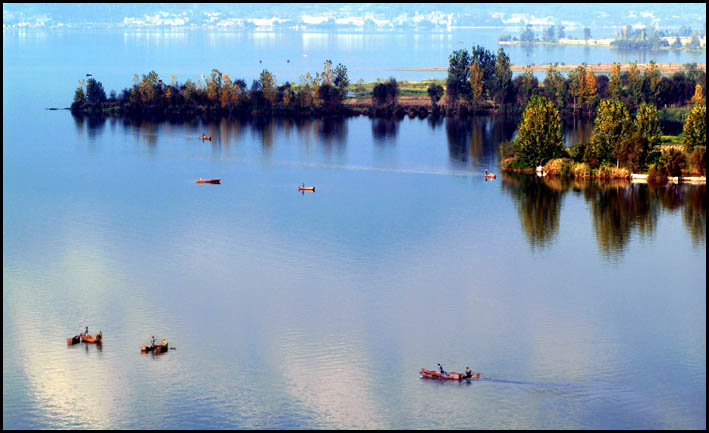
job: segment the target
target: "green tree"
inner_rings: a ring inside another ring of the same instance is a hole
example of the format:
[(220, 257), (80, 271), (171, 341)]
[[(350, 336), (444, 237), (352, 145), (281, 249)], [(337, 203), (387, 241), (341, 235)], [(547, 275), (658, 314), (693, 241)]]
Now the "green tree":
[(557, 69), (557, 64), (550, 64), (546, 72), (546, 77), (544, 83), (544, 90), (546, 95), (557, 107), (561, 108), (566, 95), (566, 81), (561, 73)]
[(662, 132), (657, 108), (653, 105), (647, 104), (641, 104), (636, 114), (634, 122), (634, 127), (646, 140), (649, 147), (647, 151), (661, 144)]
[(511, 85), (512, 76), (510, 59), (506, 54), (502, 48), (500, 48), (496, 57), (495, 66), (493, 85), (492, 87), (493, 93), (493, 98), (494, 102), (500, 105), (504, 104)]
[(106, 95), (104, 90), (102, 84), (93, 78), (89, 78), (87, 81), (86, 100), (91, 103), (103, 103), (106, 99)]
[(482, 77), (483, 91), (482, 96), (486, 97), (487, 96), (492, 95), (494, 87), (494, 80), (496, 60), (496, 56), (488, 50), (481, 46), (473, 46), (471, 52), (471, 59), (470, 64), (477, 63), (482, 70)]
[(686, 119), (683, 129), (682, 140), (685, 150), (690, 154), (696, 146), (706, 146), (706, 104), (695, 104)]
[(434, 108), (436, 108), (439, 100), (440, 100), (444, 93), (444, 89), (441, 85), (434, 83), (430, 83), (428, 87), (427, 92)]
[(449, 57), (448, 81), (451, 85), (456, 87), (455, 95), (461, 95), (465, 97), (470, 94), (468, 78), (471, 59), (467, 50), (463, 49), (453, 52)]
[(588, 156), (587, 160), (592, 166), (597, 166), (605, 162), (611, 161), (615, 155), (615, 149), (617, 144), (631, 131), (632, 125), (629, 112), (623, 103), (616, 99), (607, 99), (600, 102), (597, 115), (594, 122), (594, 127), (589, 148), (586, 152)]
[(657, 105), (659, 97), (659, 93), (660, 89), (659, 85), (661, 81), (662, 76), (657, 65), (654, 61), (651, 61), (649, 65), (646, 69), (644, 75), (644, 88), (646, 88), (645, 97), (646, 101), (651, 103)]
[(561, 121), (559, 110), (545, 96), (532, 96), (524, 111), (518, 134), (514, 140), (515, 153), (522, 163), (530, 167), (544, 164), (550, 159), (562, 156), (564, 151), (561, 129)]
[(637, 66), (637, 61), (631, 65), (627, 75), (628, 87), (628, 93), (633, 109), (639, 106), (642, 101), (642, 87), (643, 81)]
[(349, 85), (349, 81), (347, 67), (341, 64), (338, 64), (334, 71), (334, 79), (333, 81), (335, 86), (344, 94), (346, 90)]

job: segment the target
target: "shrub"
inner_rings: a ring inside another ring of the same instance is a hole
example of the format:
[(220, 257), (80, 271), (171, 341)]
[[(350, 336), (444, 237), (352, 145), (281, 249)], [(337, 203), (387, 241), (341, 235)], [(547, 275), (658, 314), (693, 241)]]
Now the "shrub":
[(572, 170), (573, 173), (575, 177), (582, 178), (587, 178), (591, 176), (591, 167), (587, 164), (578, 162), (573, 165)]
[(668, 174), (667, 170), (665, 166), (661, 164), (652, 164), (650, 167), (647, 180), (649, 184), (654, 184), (661, 185), (667, 183), (668, 179)]
[(598, 177), (605, 179), (627, 179), (631, 178), (631, 174), (629, 170), (625, 168), (619, 168), (607, 163), (600, 166), (598, 172)]
[(683, 152), (673, 148), (671, 148), (664, 152), (663, 153), (661, 159), (663, 164), (667, 169), (669, 175), (674, 176), (682, 176), (682, 171), (686, 166), (686, 157)]
[(706, 175), (706, 146), (696, 146), (693, 151), (690, 155), (690, 159), (691, 163), (695, 170), (699, 171), (701, 174)]

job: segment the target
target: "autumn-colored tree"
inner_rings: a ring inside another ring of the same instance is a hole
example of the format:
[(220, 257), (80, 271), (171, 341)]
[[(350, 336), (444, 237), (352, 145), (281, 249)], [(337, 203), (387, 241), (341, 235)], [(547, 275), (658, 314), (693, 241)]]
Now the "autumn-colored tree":
[(275, 77), (271, 73), (264, 69), (260, 75), (259, 81), (263, 91), (263, 95), (270, 105), (273, 106), (276, 99), (277, 94), (276, 83)]
[(186, 104), (190, 105), (196, 103), (196, 95), (197, 89), (196, 85), (192, 81), (188, 79), (185, 83), (182, 92)]
[(583, 102), (587, 112), (587, 115), (590, 117), (597, 100), (597, 88), (595, 75), (593, 72), (592, 68), (588, 68), (586, 72), (586, 76), (582, 83), (583, 87)]
[(561, 130), (561, 118), (558, 110), (553, 103), (543, 96), (532, 96), (524, 111), (518, 134), (514, 141), (515, 154), (524, 165), (531, 167), (544, 164), (550, 159), (558, 157), (564, 154), (564, 148)]
[(682, 140), (685, 150), (690, 154), (696, 146), (706, 146), (706, 104), (695, 104), (686, 119), (683, 129)]
[(469, 81), (471, 88), (471, 102), (474, 107), (478, 106), (483, 95), (483, 89), (484, 85), (483, 78), (483, 70), (479, 63), (473, 62), (470, 67), (469, 77)]
[(232, 83), (229, 75), (224, 74), (222, 78), (222, 83), (221, 87), (219, 91), (219, 100), (221, 108), (227, 109), (232, 107), (233, 100), (232, 95), (233, 92)]
[(605, 162), (611, 161), (615, 155), (615, 147), (631, 130), (632, 124), (628, 110), (622, 102), (616, 99), (607, 99), (600, 102), (596, 118), (595, 118), (593, 131), (590, 145), (586, 152), (587, 156), (587, 160), (592, 166), (597, 166)]
[(76, 89), (73, 102), (84, 102), (85, 100), (85, 95), (83, 87), (85, 80), (79, 80), (77, 89)]
[(704, 103), (704, 97), (702, 87), (700, 84), (696, 84), (695, 88), (695, 92), (692, 98), (691, 97), (691, 102), (694, 104), (699, 104)]
[(622, 95), (621, 91), (620, 68), (620, 63), (613, 63), (611, 69), (611, 73), (609, 78), (608, 87), (608, 97), (611, 99), (620, 99)]

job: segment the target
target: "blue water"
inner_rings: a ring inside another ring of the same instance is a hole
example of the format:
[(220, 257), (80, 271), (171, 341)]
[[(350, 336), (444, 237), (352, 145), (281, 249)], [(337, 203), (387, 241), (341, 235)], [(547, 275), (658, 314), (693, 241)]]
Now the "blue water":
[[(497, 145), (514, 134), (514, 123), (501, 118), (372, 120), (368, 118), (297, 120), (280, 119), (162, 122), (80, 118), (44, 107), (69, 105), (77, 80), (90, 71), (105, 78), (106, 89), (128, 87), (131, 75), (153, 69), (175, 73), (182, 79), (215, 66), (254, 78), (260, 72), (238, 55), (227, 56), (218, 37), (205, 32), (176, 39), (108, 33), (3, 36), (3, 428), (315, 428), (706, 429), (706, 188), (688, 185), (657, 188), (639, 184), (566, 183), (500, 174)], [(355, 68), (372, 60), (367, 44), (311, 43), (307, 60), (315, 68), (323, 54)], [(482, 380), (449, 384), (420, 379), (417, 372), (440, 363), (448, 370), (482, 372)], [(246, 53), (287, 50), (253, 35), (229, 42)], [(407, 58), (445, 65), (450, 46), (441, 43), (440, 56), (425, 44)], [(103, 346), (65, 344), (86, 326), (105, 335)], [(139, 354), (152, 334), (176, 348), (161, 356)], [(195, 185), (196, 178), (222, 178), (222, 185)], [(494, 182), (481, 179), (485, 168), (499, 174)], [(298, 193), (299, 184), (316, 185), (315, 193)], [(580, 135), (567, 125), (567, 139), (572, 142)], [(285, 45), (301, 43), (276, 34)], [(203, 132), (213, 136), (212, 143), (199, 140)]]

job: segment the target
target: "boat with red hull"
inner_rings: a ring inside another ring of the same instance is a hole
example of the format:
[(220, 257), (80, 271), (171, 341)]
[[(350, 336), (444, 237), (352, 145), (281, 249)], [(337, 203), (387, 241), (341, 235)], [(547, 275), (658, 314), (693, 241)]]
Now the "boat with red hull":
[(87, 343), (94, 343), (101, 344), (102, 342), (102, 334), (100, 333), (95, 336), (91, 336), (84, 333), (81, 333), (80, 335), (82, 342)]
[(421, 367), (420, 374), (422, 378), (434, 379), (449, 380), (475, 379), (479, 379), (481, 375), (480, 373), (475, 373), (468, 377), (464, 373), (450, 372), (446, 375), (443, 374), (438, 371), (428, 370)]
[(211, 179), (204, 179), (200, 178), (196, 180), (196, 183), (201, 184), (207, 183), (210, 184), (220, 184), (220, 180), (219, 178)]

